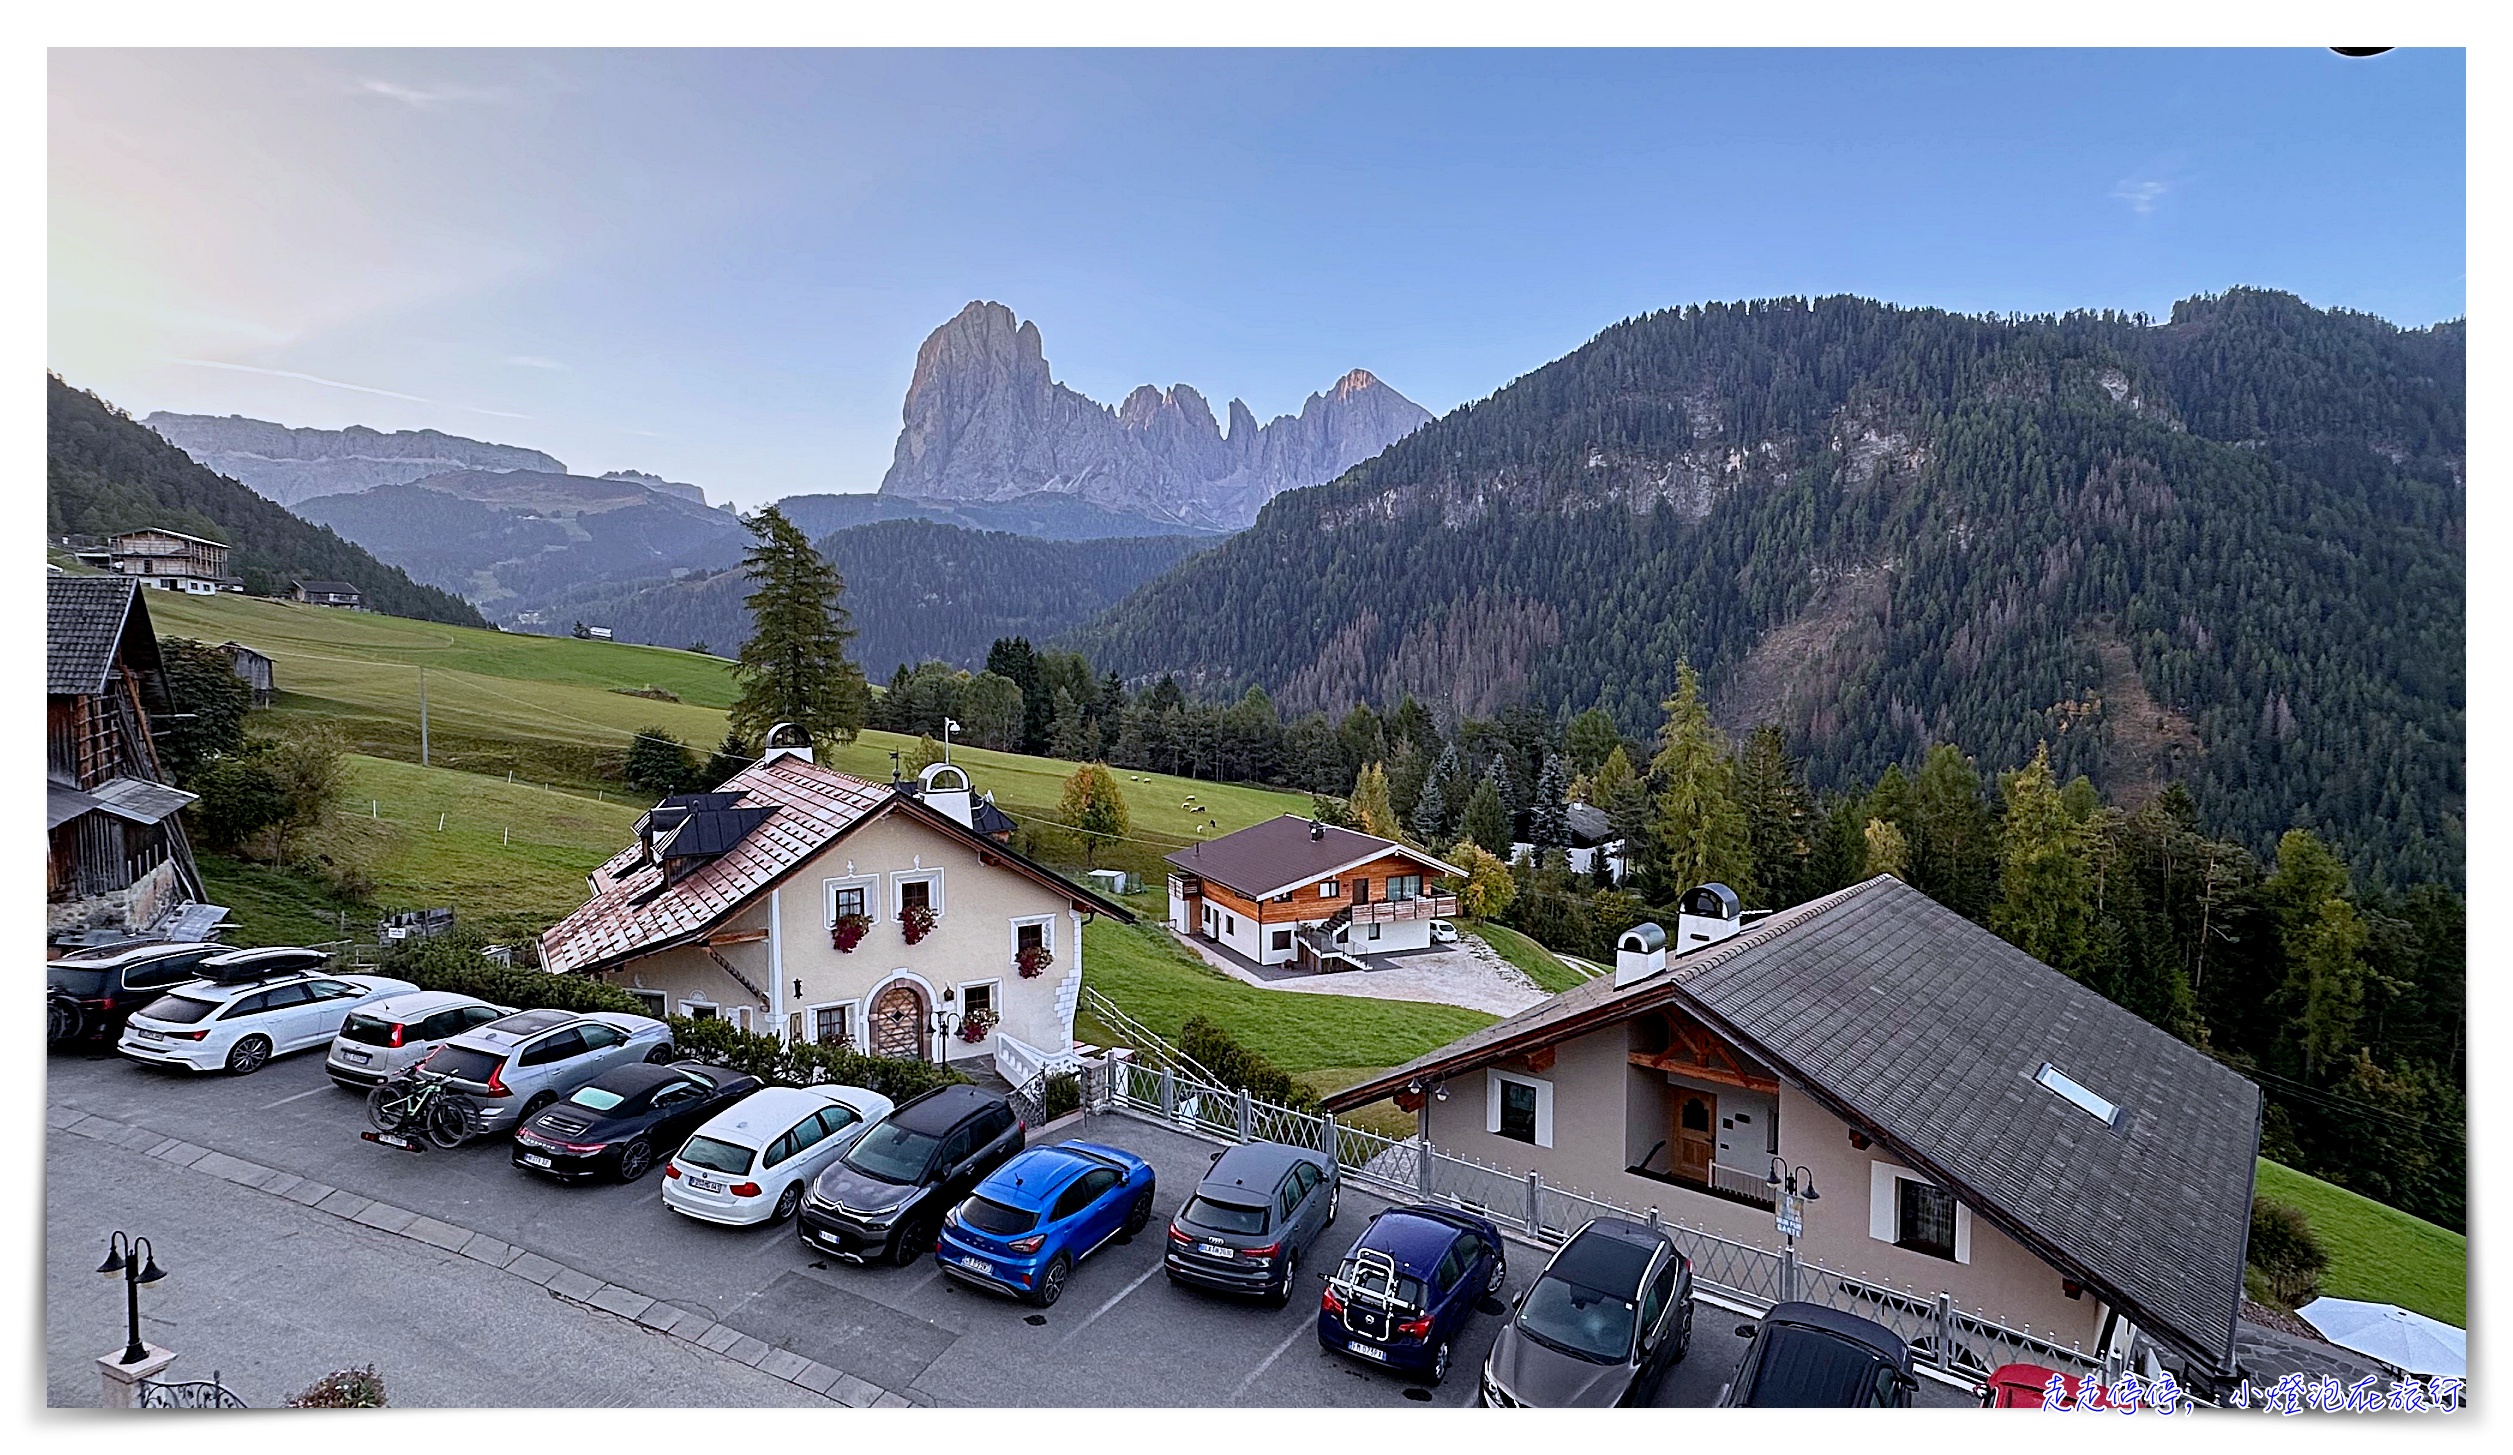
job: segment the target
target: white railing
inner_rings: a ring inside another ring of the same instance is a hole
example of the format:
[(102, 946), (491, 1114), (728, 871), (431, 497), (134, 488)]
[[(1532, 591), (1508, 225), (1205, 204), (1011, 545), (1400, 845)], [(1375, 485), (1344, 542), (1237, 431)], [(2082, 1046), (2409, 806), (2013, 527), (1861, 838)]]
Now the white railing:
[(995, 1043), (994, 1058), (997, 1074), (1014, 1087), (1025, 1087), (1051, 1071), (1069, 1071), (1080, 1065), (1069, 1049), (1061, 1055), (1054, 1055), (1031, 1046), (997, 1027), (993, 1036)]
[(1352, 923), (1390, 923), (1430, 918), (1454, 918), (1459, 912), (1459, 898), (1446, 895), (1425, 895), (1403, 900), (1382, 900), (1353, 906), (1350, 911)]

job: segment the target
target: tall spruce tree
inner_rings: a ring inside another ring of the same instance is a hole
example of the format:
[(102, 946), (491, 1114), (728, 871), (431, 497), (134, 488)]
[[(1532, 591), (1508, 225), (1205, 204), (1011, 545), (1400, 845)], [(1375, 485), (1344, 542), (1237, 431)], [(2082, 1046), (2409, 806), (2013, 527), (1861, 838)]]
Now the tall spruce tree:
[(1568, 848), (1571, 838), (1566, 806), (1568, 791), (1567, 766), (1561, 754), (1550, 754), (1545, 759), (1528, 810), (1528, 841), (1539, 851)]
[(1510, 858), (1511, 838), (1508, 815), (1495, 774), (1487, 773), (1477, 784), (1467, 804), (1462, 825), (1464, 835), (1506, 863)]
[(1806, 889), (1806, 869), (1815, 823), (1814, 805), (1800, 765), (1787, 754), (1785, 731), (1776, 724), (1766, 723), (1752, 730), (1735, 764), (1735, 795), (1745, 818), (1757, 898), (1763, 907), (1784, 908), (1811, 896)]
[(2001, 826), (2000, 895), (1990, 912), (1990, 928), (2027, 953), (2074, 978), (2083, 978), (2089, 964), (2094, 911), (2086, 827), (2071, 816), (2053, 778), (2046, 745), (2026, 768), (2008, 776), (2003, 785), (2007, 811)]
[(842, 599), (844, 584), (837, 571), (818, 555), (802, 531), (771, 504), (746, 521), (756, 541), (745, 554), (746, 576), (757, 585), (745, 602), (753, 621), (753, 633), (741, 650), (733, 672), (741, 691), (727, 716), (732, 729), (748, 740), (761, 740), (776, 723), (792, 722), (816, 743), (851, 743), (865, 723), (871, 697), (862, 671), (847, 655), (847, 644), (856, 634)]
[(1952, 744), (1939, 743), (1926, 755), (1911, 796), (1911, 866), (1915, 885), (1946, 906), (1976, 921), (1986, 915), (1998, 888), (1997, 824), (1983, 796), (1981, 779), (1971, 760)]

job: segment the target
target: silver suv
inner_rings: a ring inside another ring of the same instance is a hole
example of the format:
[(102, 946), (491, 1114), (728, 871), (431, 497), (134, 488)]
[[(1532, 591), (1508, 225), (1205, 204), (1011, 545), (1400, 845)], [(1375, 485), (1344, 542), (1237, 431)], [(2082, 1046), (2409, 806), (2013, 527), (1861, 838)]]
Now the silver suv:
[(452, 1088), (469, 1094), (480, 1104), (480, 1131), (504, 1131), (620, 1064), (642, 1060), (661, 1064), (674, 1057), (670, 1028), (662, 1021), (632, 1014), (535, 1009), (510, 1015), (450, 1038), (422, 1063), (428, 1071), (452, 1077)]

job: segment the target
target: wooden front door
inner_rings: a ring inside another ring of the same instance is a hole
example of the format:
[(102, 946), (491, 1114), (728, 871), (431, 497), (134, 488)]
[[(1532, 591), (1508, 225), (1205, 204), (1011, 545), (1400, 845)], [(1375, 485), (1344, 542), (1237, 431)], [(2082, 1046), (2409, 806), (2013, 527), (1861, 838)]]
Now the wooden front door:
[(925, 1060), (925, 1028), (928, 1020), (923, 994), (913, 985), (900, 981), (881, 991), (874, 999), (867, 1015), (867, 1029), (871, 1052), (877, 1056)]
[(1717, 1097), (1711, 1093), (1677, 1087), (1672, 1166), (1677, 1176), (1705, 1184), (1709, 1184), (1716, 1139), (1715, 1129), (1718, 1117)]

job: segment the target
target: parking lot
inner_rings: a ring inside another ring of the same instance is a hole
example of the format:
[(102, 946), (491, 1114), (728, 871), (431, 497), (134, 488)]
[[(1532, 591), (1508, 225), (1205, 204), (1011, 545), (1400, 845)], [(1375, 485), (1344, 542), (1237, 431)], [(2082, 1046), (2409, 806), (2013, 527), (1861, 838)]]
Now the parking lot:
[[(744, 1231), (700, 1225), (663, 1208), (654, 1173), (637, 1185), (557, 1186), (511, 1168), (503, 1138), (449, 1152), (403, 1153), (362, 1141), (363, 1101), (331, 1084), (316, 1053), (288, 1058), (248, 1078), (182, 1076), (130, 1064), (103, 1050), (50, 1057), (48, 1101), (164, 1134), (484, 1233), (587, 1273), (637, 1290), (925, 1403), (976, 1406), (1360, 1406), (1474, 1403), (1476, 1374), (1499, 1325), (1503, 1306), (1493, 1301), (1472, 1321), (1448, 1382), (1431, 1392), (1321, 1350), (1314, 1335), (1316, 1270), (1333, 1266), (1383, 1200), (1349, 1191), (1303, 1276), (1311, 1289), (1280, 1311), (1173, 1287), (1161, 1274), (1161, 1220), (1144, 1236), (1109, 1246), (1079, 1268), (1059, 1305), (1045, 1312), (956, 1285), (927, 1260), (904, 1269), (860, 1267), (811, 1255), (788, 1224)], [(1128, 1147), (1155, 1165), (1164, 1220), (1207, 1165), (1215, 1146), (1130, 1117), (1108, 1115), (1071, 1132)], [(1705, 1304), (1697, 1309), (1694, 1349), (1658, 1392), (1662, 1407), (1710, 1404), (1743, 1351), (1735, 1316)], [(1534, 1248), (1512, 1243), (1509, 1288), (1514, 1293), (1542, 1262)]]

